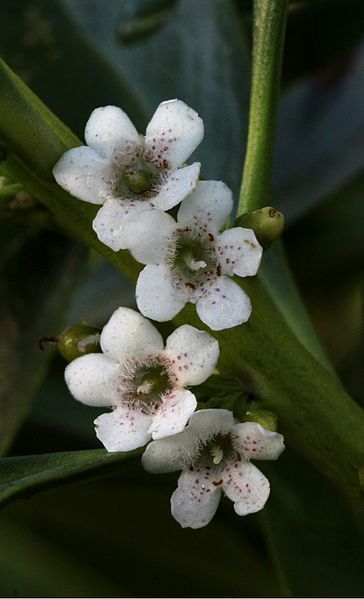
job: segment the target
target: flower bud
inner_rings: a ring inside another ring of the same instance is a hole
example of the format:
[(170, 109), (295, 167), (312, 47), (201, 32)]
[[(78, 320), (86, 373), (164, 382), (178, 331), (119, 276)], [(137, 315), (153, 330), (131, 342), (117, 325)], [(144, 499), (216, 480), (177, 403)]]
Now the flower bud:
[(271, 431), (276, 432), (277, 430), (277, 416), (272, 412), (265, 410), (252, 408), (245, 413), (243, 420), (247, 422), (255, 422), (259, 424), (264, 428)]
[(273, 207), (264, 207), (264, 208), (243, 214), (236, 220), (236, 225), (241, 227), (253, 229), (258, 241), (264, 249), (268, 248), (282, 233), (284, 229), (284, 215)]
[(66, 328), (57, 338), (57, 348), (60, 354), (69, 362), (83, 355), (90, 353), (96, 353), (101, 351), (100, 344), (100, 329), (87, 325), (73, 325)]

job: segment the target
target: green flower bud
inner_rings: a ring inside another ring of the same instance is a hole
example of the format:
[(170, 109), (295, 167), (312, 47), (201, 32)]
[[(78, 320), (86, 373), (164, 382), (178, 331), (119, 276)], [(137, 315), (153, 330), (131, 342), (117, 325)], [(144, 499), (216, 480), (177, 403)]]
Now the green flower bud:
[(152, 176), (150, 172), (146, 170), (127, 169), (123, 174), (123, 178), (125, 183), (129, 190), (136, 194), (141, 193), (150, 189), (152, 181)]
[(100, 329), (87, 325), (73, 325), (66, 328), (57, 338), (57, 348), (59, 352), (67, 361), (71, 361), (83, 355), (90, 353), (96, 353), (101, 351), (100, 344)]
[(277, 421), (278, 419), (275, 413), (266, 410), (253, 408), (248, 410), (243, 417), (244, 422), (256, 422), (266, 429), (275, 432), (277, 431)]
[(258, 241), (264, 249), (268, 248), (282, 233), (284, 229), (284, 215), (273, 207), (264, 207), (264, 208), (243, 214), (236, 220), (236, 226), (253, 229)]

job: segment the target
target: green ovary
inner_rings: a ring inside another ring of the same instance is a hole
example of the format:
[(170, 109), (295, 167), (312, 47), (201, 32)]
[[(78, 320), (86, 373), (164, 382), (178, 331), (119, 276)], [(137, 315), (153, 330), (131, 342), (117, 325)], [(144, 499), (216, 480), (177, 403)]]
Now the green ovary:
[(160, 402), (161, 395), (169, 391), (172, 387), (171, 382), (165, 367), (161, 364), (157, 364), (155, 365), (138, 367), (135, 372), (133, 377), (134, 399), (137, 399), (146, 404), (152, 404)]
[(122, 179), (127, 188), (132, 192), (138, 194), (142, 193), (151, 189), (152, 185), (152, 173), (147, 170), (143, 169), (133, 169), (131, 168), (124, 171)]

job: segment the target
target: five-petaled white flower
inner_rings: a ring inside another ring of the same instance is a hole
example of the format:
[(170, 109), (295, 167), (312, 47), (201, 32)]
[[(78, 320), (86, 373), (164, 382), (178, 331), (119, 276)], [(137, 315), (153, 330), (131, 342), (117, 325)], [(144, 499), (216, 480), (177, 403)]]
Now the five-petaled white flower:
[(256, 275), (263, 251), (252, 230), (238, 227), (219, 232), (228, 218), (233, 206), (232, 193), (226, 185), (219, 181), (203, 181), (198, 183), (195, 191), (183, 201), (178, 211), (177, 222), (168, 214), (157, 210), (144, 212), (129, 221), (125, 234), (126, 245), (137, 260), (147, 265), (139, 275), (136, 290), (137, 305), (142, 314), (157, 321), (166, 321), (171, 319), (182, 309), (186, 302), (196, 303), (197, 312), (202, 321), (215, 331), (233, 327), (247, 321), (251, 312), (250, 300), (240, 286), (229, 278), (235, 274), (242, 277)]
[(139, 211), (154, 208), (161, 210), (168, 210), (182, 201), (196, 186), (200, 170), (200, 163), (194, 163), (189, 166), (182, 166), (202, 140), (204, 131), (203, 122), (196, 112), (180, 100), (171, 100), (160, 103), (146, 130), (146, 136), (139, 135), (133, 124), (123, 110), (112, 105), (95, 109), (88, 120), (85, 131), (85, 138), (87, 145), (71, 149), (64, 154), (52, 170), (57, 183), (77, 198), (95, 204), (103, 204), (93, 222), (93, 227), (101, 241), (116, 251), (127, 247), (124, 240), (124, 226), (129, 217)]
[(268, 498), (270, 490), (269, 480), (249, 461), (253, 459), (261, 460), (278, 458), (284, 448), (282, 435), (267, 430), (255, 422), (235, 423), (232, 412), (222, 409), (208, 409), (195, 412), (191, 417), (188, 425), (184, 431), (161, 440), (151, 442), (145, 450), (142, 460), (144, 468), (149, 472), (160, 473), (182, 470), (178, 483), (178, 487), (171, 497), (171, 506), (172, 514), (182, 527), (201, 528), (209, 523), (217, 510), (222, 490), (234, 503), (235, 512), (240, 516), (256, 512), (263, 508)]
[(111, 406), (114, 411), (100, 415), (95, 421), (96, 434), (108, 451), (128, 451), (142, 446), (152, 438), (156, 439), (182, 431), (196, 407), (196, 398), (185, 386), (198, 385), (210, 376), (217, 362), (219, 351), (218, 342), (208, 334), (188, 325), (181, 326), (168, 337), (165, 348), (160, 334), (148, 320), (132, 309), (119, 307), (102, 330), (100, 342), (103, 353), (88, 354), (72, 361), (65, 369), (65, 380), (73, 396), (78, 400), (90, 406)]

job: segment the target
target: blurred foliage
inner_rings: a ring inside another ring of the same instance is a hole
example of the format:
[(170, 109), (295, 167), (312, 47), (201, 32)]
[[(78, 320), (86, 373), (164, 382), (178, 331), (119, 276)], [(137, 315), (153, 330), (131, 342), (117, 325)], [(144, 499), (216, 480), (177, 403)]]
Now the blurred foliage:
[[(173, 596), (177, 593), (188, 596), (252, 596), (290, 594), (294, 596), (357, 595), (362, 593), (363, 527), (358, 512), (300, 458), (288, 452), (278, 464), (263, 465), (272, 482), (272, 495), (264, 514), (238, 520), (227, 500), (210, 526), (200, 531), (181, 530), (169, 514), (169, 497), (176, 485), (176, 477), (148, 477), (138, 468), (114, 480), (103, 480), (47, 491), (26, 501), (20, 500), (0, 513), (0, 596)], [(203, 162), (203, 177), (226, 180), (237, 195), (246, 136), (249, 94), (251, 3), (247, 0), (135, 0), (90, 0), (3, 0), (0, 12), (0, 55), (81, 139), (85, 123), (93, 107), (112, 103), (124, 107), (141, 131), (161, 99), (179, 97), (198, 110), (205, 122), (206, 136), (195, 157)], [(274, 196), (289, 225), (284, 240), (292, 268), (324, 345), (345, 383), (363, 403), (363, 224), (364, 114), (361, 98), (364, 92), (362, 36), (364, 4), (358, 0), (309, 0), (291, 3), (283, 68), (285, 91), (281, 104), (274, 179)], [(101, 326), (118, 305), (133, 305), (133, 288), (103, 259), (92, 252), (85, 267), (85, 251), (53, 233), (31, 230), (8, 219), (0, 222), (1, 311), (1, 447), (5, 452), (20, 425), (21, 429), (11, 449), (14, 456), (81, 450), (96, 451), (102, 462), (105, 456), (93, 434), (92, 421), (99, 412), (71, 400), (62, 378), (64, 363), (47, 348), (43, 355), (36, 349), (39, 337), (57, 334), (65, 323), (83, 322)], [(299, 334), (302, 342), (313, 343), (308, 322), (295, 322), (302, 308), (292, 280), (277, 281), (275, 264), (284, 258), (278, 244), (266, 253), (263, 276), (271, 291), (276, 288), (276, 304)], [(55, 484), (76, 479), (75, 463), (61, 454)], [(7, 462), (8, 483), (21, 473), (24, 461)], [(41, 465), (47, 467), (47, 457), (40, 456), (32, 463), (42, 489)], [(33, 397), (37, 396), (30, 417), (23, 423)], [(119, 458), (111, 455), (113, 476)]]
[(2, 234), (1, 239), (0, 318), (1, 335), (0, 350), (0, 367), (1, 375), (0, 398), (1, 419), (0, 424), (0, 448), (2, 453), (7, 450), (20, 423), (27, 414), (32, 399), (46, 372), (47, 360), (38, 347), (38, 340), (51, 328), (56, 329), (61, 326), (67, 300), (84, 260), (85, 249), (75, 244), (71, 244), (63, 238), (46, 233), (7, 227), (0, 227)]
[(219, 514), (210, 526), (199, 531), (183, 530), (169, 515), (169, 497), (176, 485), (176, 478), (150, 477), (146, 480), (105, 481), (101, 483), (84, 484), (42, 494), (26, 502), (20, 502), (6, 508), (0, 515), (0, 554), (0, 589), (3, 595), (99, 596), (157, 596), (232, 597), (277, 594), (278, 588), (259, 530), (257, 515), (247, 519), (236, 529), (231, 503), (226, 502), (226, 511), (220, 508)]

